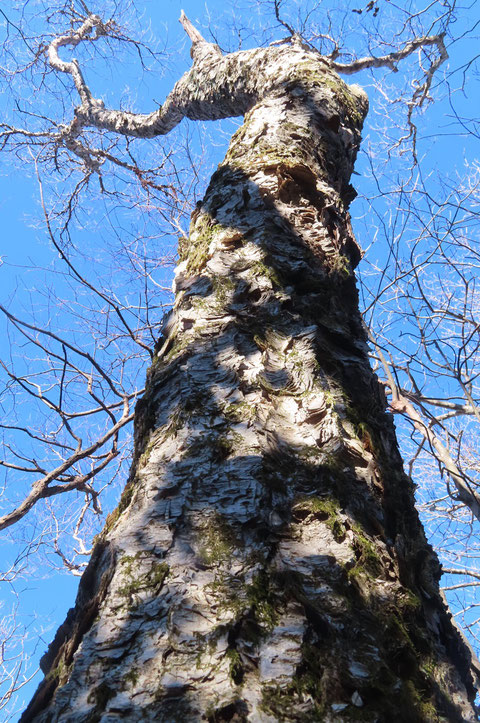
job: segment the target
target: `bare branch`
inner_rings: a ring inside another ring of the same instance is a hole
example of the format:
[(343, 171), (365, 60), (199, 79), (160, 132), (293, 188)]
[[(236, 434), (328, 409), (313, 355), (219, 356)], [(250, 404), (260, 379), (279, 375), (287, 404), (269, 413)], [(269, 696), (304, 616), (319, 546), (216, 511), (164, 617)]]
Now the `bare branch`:
[(437, 458), (455, 485), (458, 495), (458, 499), (469, 508), (475, 517), (480, 521), (480, 495), (474, 490), (466, 477), (461, 471), (446, 448), (428, 425), (424, 421), (409, 399), (400, 390), (383, 353), (370, 330), (368, 330), (369, 339), (374, 344), (387, 378), (392, 397), (389, 402), (392, 411), (407, 415), (412, 422), (415, 428), (431, 446), (435, 453)]
[(428, 92), (433, 75), (440, 65), (448, 59), (448, 54), (445, 47), (443, 35), (435, 35), (416, 38), (406, 43), (403, 48), (383, 56), (370, 56), (358, 59), (348, 63), (340, 63), (333, 61), (332, 66), (338, 72), (344, 74), (353, 74), (366, 69), (374, 68), (387, 67), (396, 72), (398, 63), (412, 54), (419, 49), (430, 46), (435, 46), (439, 54), (437, 60), (432, 63), (427, 73), (426, 87), (422, 86)]
[[(0, 518), (0, 530), (5, 529), (19, 520), (41, 499), (73, 490), (85, 490), (87, 481), (104, 468), (117, 455), (116, 440), (118, 432), (126, 425), (133, 420), (134, 413), (129, 413), (128, 404), (125, 408), (123, 415), (107, 432), (93, 444), (76, 452), (55, 469), (33, 484), (31, 491), (18, 507)], [(51, 482), (57, 479), (77, 462), (90, 457), (113, 437), (114, 443), (110, 451), (100, 465), (88, 474), (75, 476), (70, 482), (57, 486), (49, 486)]]

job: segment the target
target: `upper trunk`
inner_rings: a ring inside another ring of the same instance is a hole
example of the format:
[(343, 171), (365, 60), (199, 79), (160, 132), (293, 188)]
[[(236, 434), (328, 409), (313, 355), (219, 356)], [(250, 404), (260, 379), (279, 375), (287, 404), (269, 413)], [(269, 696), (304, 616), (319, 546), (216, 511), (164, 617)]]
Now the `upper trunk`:
[(390, 416), (385, 414), (383, 396), (368, 361), (352, 268), (360, 259), (346, 209), (354, 194), (349, 182), (367, 104), (363, 91), (345, 85), (320, 57), (297, 46), (270, 49), (277, 75), (267, 94), (248, 111), (192, 220), (190, 239), (183, 242), (176, 277), (176, 301), (149, 374), (148, 389), (137, 410), (135, 459), (130, 479), (117, 511), (110, 517), (80, 587), (77, 603), (46, 655), (42, 667), (48, 674), (21, 721), (205, 720), (292, 721), (321, 720), (394, 721), (475, 720), (468, 655), (450, 622), (438, 592), (439, 564), (426, 541), (414, 507), (412, 482), (404, 475)]

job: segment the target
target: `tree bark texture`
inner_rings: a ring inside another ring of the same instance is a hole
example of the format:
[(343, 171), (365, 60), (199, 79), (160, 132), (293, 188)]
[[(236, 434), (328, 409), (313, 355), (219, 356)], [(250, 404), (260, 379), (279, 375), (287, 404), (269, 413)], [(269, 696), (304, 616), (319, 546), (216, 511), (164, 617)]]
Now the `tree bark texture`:
[(353, 270), (360, 258), (346, 209), (355, 193), (349, 183), (368, 103), (362, 90), (345, 84), (320, 57), (295, 44), (271, 49), (277, 76), (254, 107), (250, 98), (244, 121), (192, 218), (190, 238), (181, 242), (174, 309), (167, 319), (148, 378), (148, 389), (136, 413), (136, 447), (131, 476), (117, 510), (110, 516), (81, 583), (77, 601), (42, 662), (45, 678), (21, 721), (165, 721), (475, 721), (469, 656), (438, 594), (439, 564), (426, 539), (414, 508), (413, 484), (403, 472), (392, 423), (376, 378), (369, 365)]

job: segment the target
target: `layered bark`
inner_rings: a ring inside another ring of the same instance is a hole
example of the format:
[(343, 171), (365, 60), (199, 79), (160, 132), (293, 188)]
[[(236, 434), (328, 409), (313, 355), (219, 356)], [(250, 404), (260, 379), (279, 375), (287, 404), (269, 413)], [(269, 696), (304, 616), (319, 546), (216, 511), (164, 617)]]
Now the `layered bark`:
[(117, 511), (109, 519), (82, 582), (77, 602), (42, 663), (46, 676), (22, 721), (212, 721), (475, 720), (469, 657), (449, 619), (438, 592), (439, 565), (424, 536), (414, 508), (413, 485), (403, 472), (390, 416), (385, 414), (382, 393), (369, 365), (353, 271), (361, 256), (351, 231), (347, 207), (354, 194), (349, 182), (368, 102), (361, 89), (346, 86), (319, 56), (294, 45), (256, 51), (269, 62), (247, 67), (257, 94), (235, 104), (236, 77), (222, 78), (233, 112), (247, 113), (192, 220), (190, 238), (182, 241), (174, 310), (167, 319), (136, 420), (136, 451), (131, 476)]

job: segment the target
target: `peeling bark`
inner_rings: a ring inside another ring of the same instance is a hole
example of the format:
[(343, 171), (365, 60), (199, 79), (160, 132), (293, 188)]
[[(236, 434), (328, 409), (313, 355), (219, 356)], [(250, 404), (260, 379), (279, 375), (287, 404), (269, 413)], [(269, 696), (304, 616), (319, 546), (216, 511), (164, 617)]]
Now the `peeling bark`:
[[(147, 721), (463, 721), (475, 721), (469, 657), (438, 593), (439, 564), (425, 537), (414, 508), (413, 485), (404, 474), (390, 415), (386, 415), (383, 394), (369, 366), (353, 271), (361, 255), (352, 234), (347, 208), (355, 194), (349, 182), (368, 103), (362, 90), (345, 84), (319, 56), (295, 46), (256, 51), (269, 62), (249, 67), (253, 85), (266, 88), (254, 102), (227, 64), (215, 72), (227, 74), (220, 85), (246, 117), (192, 219), (190, 238), (183, 243), (175, 281), (177, 301), (166, 321), (148, 377), (148, 389), (136, 412), (136, 446), (131, 476), (117, 511), (111, 514), (81, 586), (77, 602), (42, 663), (46, 677), (21, 721)], [(273, 83), (262, 74), (278, 71)]]

